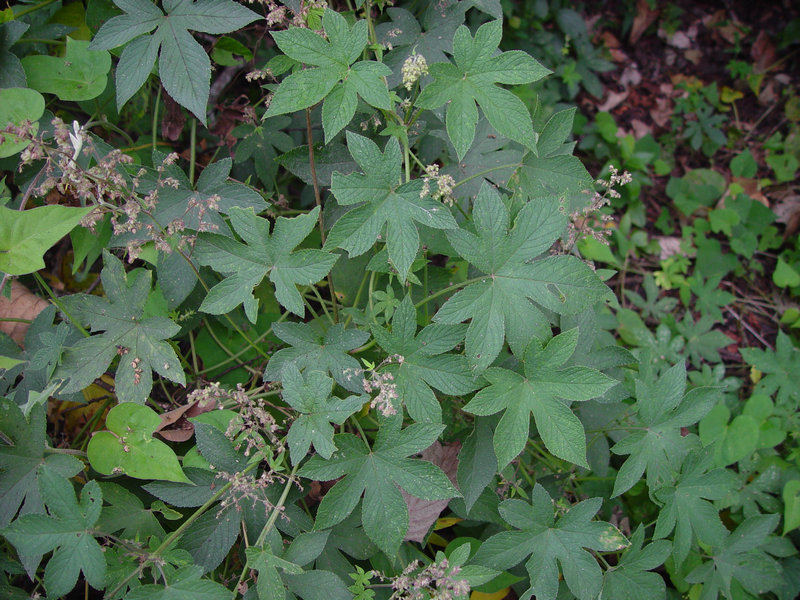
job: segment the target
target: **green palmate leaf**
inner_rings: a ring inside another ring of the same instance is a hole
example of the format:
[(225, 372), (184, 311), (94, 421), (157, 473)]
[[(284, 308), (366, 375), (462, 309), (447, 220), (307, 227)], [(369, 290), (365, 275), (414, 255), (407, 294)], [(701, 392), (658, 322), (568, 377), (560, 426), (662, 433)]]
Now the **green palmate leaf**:
[(416, 102), (417, 106), (426, 109), (435, 109), (448, 102), (446, 117), (447, 132), (460, 158), (464, 156), (473, 142), (478, 115), (476, 103), (480, 106), (488, 120), (499, 133), (534, 150), (536, 146), (536, 137), (529, 112), (521, 100), (510, 92), (494, 84), (522, 84), (535, 82), (551, 72), (523, 51), (503, 52), (494, 56), (502, 35), (502, 24), (500, 20), (487, 23), (480, 27), (473, 38), (465, 26), (458, 27), (453, 40), (453, 56), (456, 63), (437, 63), (430, 65), (430, 73), (435, 80), (425, 87)]
[(107, 75), (111, 68), (111, 58), (108, 52), (91, 50), (89, 42), (74, 40), (68, 37), (65, 56), (57, 57), (42, 55), (30, 55), (21, 60), (25, 70), (29, 87), (41, 92), (54, 94), (62, 100), (80, 101), (93, 99), (100, 95), (106, 87)]
[(503, 368), (489, 368), (482, 376), (490, 382), (489, 386), (479, 391), (471, 401), (464, 406), (464, 411), (483, 416), (505, 411), (494, 432), (494, 448), (499, 468), (503, 468), (523, 450), (528, 439), (530, 414), (534, 417), (537, 429), (548, 450), (555, 455), (587, 468), (585, 436), (583, 425), (562, 400), (585, 401), (601, 395), (617, 382), (598, 370), (585, 367), (560, 368), (574, 353), (578, 339), (578, 329), (572, 329), (553, 338), (545, 345), (534, 339), (523, 354), (524, 376)]
[(532, 260), (546, 251), (564, 230), (566, 221), (555, 199), (544, 198), (526, 204), (518, 214), (513, 227), (509, 231), (509, 212), (497, 193), (484, 184), (474, 203), (473, 217), (477, 235), (463, 229), (447, 232), (448, 239), (458, 253), (487, 276), (481, 280), (471, 284), (451, 297), (434, 316), (434, 320), (446, 324), (453, 324), (472, 319), (466, 334), (466, 355), (473, 369), (480, 372), (492, 363), (499, 353), (506, 337), (513, 351), (521, 355), (532, 337), (546, 339), (551, 333), (547, 317), (529, 299), (549, 310), (562, 314), (575, 313), (604, 298), (609, 290), (588, 266), (573, 256), (558, 256)]
[(473, 198), (479, 193), (484, 181), (496, 186), (506, 187), (514, 174), (521, 164), (523, 153), (518, 147), (510, 148), (508, 138), (494, 134), (487, 119), (481, 118), (476, 126), (475, 142), (461, 160), (457, 160), (456, 150), (449, 143), (448, 148), (451, 154), (451, 162), (441, 169), (441, 173), (450, 175), (459, 183), (454, 192), (460, 198), (468, 197)]
[(464, 355), (444, 354), (463, 341), (465, 327), (458, 325), (431, 325), (416, 333), (416, 312), (410, 297), (406, 296), (394, 312), (391, 332), (379, 326), (372, 326), (373, 334), (379, 345), (389, 354), (396, 358), (382, 370), (392, 374), (398, 396), (405, 404), (409, 414), (414, 421), (440, 423), (442, 417), (440, 404), (430, 387), (450, 395), (461, 395), (469, 393), (477, 387)]
[(14, 517), (21, 508), (20, 514), (43, 513), (44, 509), (37, 482), (43, 473), (49, 472), (56, 476), (71, 477), (77, 474), (84, 466), (76, 457), (62, 454), (44, 454), (47, 443), (46, 430), (45, 405), (34, 405), (27, 420), (19, 407), (8, 399), (0, 398), (0, 431), (2, 438), (0, 445), (0, 527), (5, 527)]
[(77, 294), (62, 299), (72, 317), (90, 326), (93, 331), (103, 333), (82, 339), (66, 350), (62, 363), (56, 370), (55, 377), (68, 380), (61, 391), (65, 393), (80, 391), (102, 375), (116, 356), (120, 357), (115, 377), (115, 391), (120, 402), (145, 402), (153, 385), (152, 371), (181, 385), (185, 385), (185, 375), (174, 349), (164, 340), (178, 333), (180, 327), (165, 316), (143, 317), (151, 286), (151, 273), (142, 269), (128, 276), (120, 260), (104, 250), (104, 267), (101, 273), (101, 278), (107, 298), (83, 294)]
[(615, 567), (604, 572), (602, 597), (618, 600), (637, 600), (644, 598), (651, 600), (661, 600), (665, 598), (666, 588), (663, 578), (658, 574), (650, 571), (662, 565), (669, 555), (671, 548), (670, 542), (663, 540), (652, 542), (643, 548), (644, 534), (644, 528), (640, 525), (631, 537), (631, 544)]
[(395, 555), (408, 529), (409, 518), (406, 504), (397, 486), (401, 486), (407, 493), (424, 500), (439, 500), (459, 496), (458, 491), (439, 468), (428, 462), (407, 457), (429, 447), (443, 430), (443, 426), (430, 424), (413, 424), (401, 431), (401, 419), (395, 418), (385, 422), (379, 431), (372, 449), (367, 447), (365, 441), (351, 434), (338, 434), (333, 438), (337, 449), (328, 461), (315, 456), (297, 472), (303, 477), (326, 481), (344, 477), (331, 488), (320, 503), (314, 528), (318, 530), (332, 527), (347, 517), (353, 510), (364, 492), (362, 520), (366, 534), (389, 558)]
[(293, 363), (300, 371), (311, 370), (323, 370), (328, 372), (339, 385), (352, 392), (363, 392), (363, 370), (359, 362), (347, 353), (366, 343), (369, 338), (369, 332), (356, 329), (345, 329), (342, 324), (335, 324), (324, 333), (315, 330), (314, 326), (306, 323), (275, 323), (272, 328), (276, 336), (292, 346), (280, 350), (274, 354), (267, 365), (264, 375), (264, 381), (276, 381), (281, 379), (283, 370), (288, 363)]
[(299, 565), (274, 555), (269, 545), (266, 545), (262, 548), (250, 547), (246, 549), (247, 566), (259, 572), (256, 589), (260, 600), (282, 600), (285, 596), (285, 588), (278, 570), (292, 574), (300, 574), (304, 571)]
[(708, 544), (718, 546), (722, 544), (727, 534), (727, 530), (721, 521), (717, 510), (709, 500), (721, 500), (736, 487), (736, 477), (732, 472), (724, 469), (709, 470), (713, 463), (713, 455), (712, 448), (691, 453), (684, 462), (681, 475), (676, 485), (660, 488), (655, 495), (658, 500), (665, 503), (657, 519), (654, 538), (663, 540), (675, 529), (672, 554), (677, 567), (683, 563), (696, 539)]
[[(143, 503), (136, 495), (119, 485), (109, 482), (101, 482), (100, 486), (105, 506), (97, 523), (97, 529), (109, 533), (118, 533), (122, 538), (143, 540), (153, 535), (163, 539), (165, 532), (155, 515), (155, 509), (146, 509)], [(158, 501), (152, 503), (155, 506)]]
[(326, 248), (342, 247), (352, 256), (358, 256), (370, 249), (386, 227), (385, 238), (390, 262), (398, 272), (401, 282), (405, 282), (420, 245), (417, 223), (436, 229), (456, 229), (457, 225), (448, 208), (423, 195), (423, 182), (419, 179), (401, 184), (402, 157), (399, 143), (396, 138), (389, 139), (383, 154), (376, 144), (367, 138), (347, 131), (348, 149), (365, 174), (354, 173), (347, 175), (333, 173), (331, 189), (340, 205), (359, 205), (337, 220), (330, 232), (325, 244)]
[(88, 445), (87, 454), (92, 467), (100, 473), (108, 475), (115, 474), (123, 474), (140, 479), (155, 479), (179, 482), (191, 483), (182, 470), (175, 454), (167, 444), (152, 437), (154, 432), (161, 424), (161, 419), (157, 413), (148, 407), (132, 403), (123, 403), (111, 409), (106, 418), (107, 431), (101, 431), (94, 434)]
[[(21, 275), (34, 272), (46, 267), (42, 255), (77, 225), (91, 211), (91, 207), (77, 208), (55, 205), (35, 208), (23, 211), (16, 211), (0, 206), (0, 270), (12, 275)], [(0, 101), (4, 97), (0, 90)]]
[(201, 578), (203, 571), (201, 567), (197, 565), (182, 566), (170, 576), (166, 583), (142, 585), (133, 589), (125, 596), (126, 600), (229, 600), (232, 592), (217, 582)]
[[(202, 123), (206, 124), (206, 104), (209, 96), (211, 68), (210, 60), (204, 49), (190, 34), (189, 30), (212, 34), (221, 34), (237, 30), (260, 18), (258, 14), (231, 0), (171, 0), (163, 4), (166, 14), (155, 4), (147, 0), (113, 0), (125, 13), (108, 20), (103, 24), (90, 45), (91, 49), (106, 50), (127, 44), (121, 55), (117, 71), (117, 102), (118, 110), (143, 85), (150, 73), (160, 49), (159, 62), (159, 75), (166, 91), (177, 102), (191, 111)], [(152, 36), (138, 37), (155, 30)]]
[(718, 545), (710, 554), (711, 560), (698, 566), (686, 576), (686, 582), (702, 584), (702, 591), (699, 596), (700, 600), (716, 600), (721, 595), (726, 598), (735, 598), (730, 586), (734, 580), (748, 593), (758, 597), (770, 591), (777, 591), (781, 588), (783, 571), (781, 565), (761, 548), (770, 534), (779, 524), (779, 514), (752, 516), (743, 522)]
[(288, 362), (282, 372), (283, 400), (301, 414), (293, 421), (287, 436), (292, 462), (297, 465), (307, 454), (312, 443), (317, 454), (326, 459), (330, 458), (336, 447), (333, 441), (334, 430), (330, 423), (340, 425), (370, 399), (367, 395), (350, 396), (344, 400), (331, 396), (333, 381), (321, 371), (308, 370), (304, 378), (294, 362)]
[(519, 179), (519, 189), (523, 197), (534, 200), (538, 198), (551, 196), (566, 200), (568, 209), (572, 211), (585, 207), (592, 196), (585, 191), (592, 189), (594, 184), (591, 176), (577, 157), (568, 155), (560, 155), (548, 157), (538, 157), (532, 154), (528, 154), (523, 161), (518, 173)]
[(224, 314), (243, 304), (248, 319), (255, 324), (257, 316), (258, 302), (252, 291), (266, 275), (274, 285), (276, 298), (286, 309), (302, 317), (305, 311), (302, 298), (295, 285), (312, 285), (327, 275), (338, 256), (319, 250), (294, 250), (308, 235), (317, 223), (318, 207), (308, 213), (291, 219), (279, 217), (271, 234), (269, 220), (256, 216), (253, 209), (231, 208), (230, 213), (232, 227), (246, 243), (241, 243), (221, 234), (204, 233), (199, 236), (194, 255), (200, 263), (226, 275), (225, 279), (211, 289), (199, 309), (212, 314)]
[(102, 495), (97, 481), (90, 481), (83, 487), (78, 504), (72, 486), (66, 478), (49, 471), (43, 471), (39, 477), (40, 492), (48, 508), (50, 516), (40, 515), (24, 515), (3, 530), (4, 537), (14, 545), (20, 554), (32, 556), (55, 550), (45, 569), (44, 582), (48, 597), (56, 598), (66, 594), (74, 588), (81, 570), (88, 584), (101, 591), (105, 584), (106, 563), (100, 546), (93, 536), (93, 528), (100, 515), (102, 506)]
[[(242, 126), (242, 133), (247, 132), (245, 136), (239, 142), (236, 147), (235, 162), (239, 163), (252, 158), (258, 177), (267, 189), (272, 189), (277, 173), (278, 163), (275, 159), (280, 154), (291, 151), (294, 147), (294, 143), (291, 137), (283, 131), (291, 122), (290, 117), (282, 116), (264, 120), (256, 126)], [(240, 133), (239, 128), (234, 133)]]
[(690, 450), (699, 446), (697, 438), (694, 434), (682, 435), (681, 428), (696, 424), (719, 400), (719, 390), (712, 388), (696, 388), (685, 394), (686, 378), (685, 366), (682, 362), (667, 370), (655, 383), (636, 379), (637, 408), (636, 424), (640, 429), (624, 438), (610, 449), (614, 454), (630, 455), (619, 471), (615, 480), (613, 496), (619, 495), (630, 489), (647, 471), (647, 482), (651, 495), (662, 487), (673, 483), (680, 469), (681, 464)]
[[(38, 120), (43, 116), (45, 105), (44, 99), (37, 91), (22, 87), (14, 88), (0, 89), (0, 125), (4, 129), (9, 124), (20, 125), (29, 120), (33, 123), (32, 130), (33, 135), (38, 131)], [(17, 135), (6, 133), (2, 135), (4, 139), (0, 145), (0, 158), (6, 158), (19, 152), (29, 145), (30, 140), (21, 139)], [(4, 224), (7, 219), (3, 219)]]
[(777, 338), (775, 351), (752, 348), (741, 348), (740, 352), (746, 362), (765, 374), (757, 385), (757, 391), (769, 395), (777, 392), (776, 401), (780, 404), (800, 399), (800, 387), (796, 382), (797, 373), (800, 368), (800, 349), (794, 347), (791, 338), (779, 330)]
[(322, 23), (326, 38), (306, 28), (293, 28), (283, 31), (271, 31), (272, 36), (282, 52), (295, 61), (316, 67), (297, 71), (283, 80), (272, 99), (266, 117), (290, 113), (310, 107), (324, 99), (322, 107), (322, 122), (326, 144), (348, 124), (355, 114), (358, 97), (376, 108), (391, 110), (392, 102), (386, 85), (382, 78), (391, 74), (391, 70), (383, 64), (373, 61), (357, 61), (368, 41), (367, 24), (365, 20), (356, 21), (351, 28), (344, 17), (327, 8), (324, 13)]
[(480, 417), (475, 420), (475, 426), (473, 432), (464, 440), (462, 448), (458, 456), (457, 480), (464, 499), (466, 508), (469, 512), (479, 497), (494, 478), (498, 466), (493, 446), (493, 437), (489, 419)]
[(589, 600), (597, 598), (602, 586), (602, 572), (596, 560), (586, 549), (605, 551), (622, 549), (628, 545), (626, 538), (611, 524), (592, 520), (602, 504), (602, 498), (593, 498), (574, 505), (555, 522), (552, 499), (539, 483), (533, 489), (531, 504), (516, 499), (506, 500), (500, 504), (500, 515), (515, 529), (496, 534), (484, 542), (471, 562), (500, 571), (510, 568), (530, 556), (525, 565), (530, 577), (530, 587), (521, 598), (528, 599), (534, 594), (537, 600), (555, 600), (558, 593), (559, 569), (571, 592), (580, 600)]

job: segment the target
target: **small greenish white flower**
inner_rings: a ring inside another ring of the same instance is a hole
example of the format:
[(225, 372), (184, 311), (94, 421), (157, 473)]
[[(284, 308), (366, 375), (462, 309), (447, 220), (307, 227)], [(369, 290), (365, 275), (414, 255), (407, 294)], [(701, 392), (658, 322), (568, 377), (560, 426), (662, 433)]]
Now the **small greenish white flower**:
[(422, 75), (428, 74), (428, 66), (424, 56), (413, 53), (405, 60), (402, 68), (403, 82), (404, 87), (410, 91)]

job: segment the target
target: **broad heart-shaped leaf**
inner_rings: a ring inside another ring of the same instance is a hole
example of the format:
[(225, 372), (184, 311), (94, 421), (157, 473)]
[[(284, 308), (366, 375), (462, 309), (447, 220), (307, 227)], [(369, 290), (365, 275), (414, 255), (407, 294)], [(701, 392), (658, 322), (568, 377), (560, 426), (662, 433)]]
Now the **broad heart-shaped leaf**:
[(42, 255), (80, 223), (81, 219), (91, 211), (91, 207), (82, 208), (51, 205), (20, 211), (0, 207), (0, 270), (11, 275), (21, 275), (34, 272), (46, 267)]
[(719, 400), (719, 390), (712, 388), (696, 388), (685, 394), (686, 378), (685, 364), (681, 362), (668, 370), (655, 382), (636, 379), (637, 412), (634, 423), (637, 430), (621, 440), (610, 449), (617, 455), (630, 455), (617, 474), (612, 498), (628, 490), (641, 479), (643, 472), (647, 472), (647, 484), (651, 495), (661, 488), (673, 483), (683, 461), (689, 451), (699, 445), (695, 434), (683, 436), (680, 429), (696, 424)]
[(18, 406), (13, 402), (5, 398), (0, 398), (0, 432), (4, 441), (0, 445), (0, 527), (4, 527), (12, 520), (19, 510), (21, 515), (32, 513), (44, 513), (44, 507), (40, 496), (37, 480), (46, 471), (62, 477), (71, 477), (77, 474), (84, 466), (75, 456), (60, 454), (44, 454), (47, 441), (46, 431), (45, 405), (39, 404), (33, 407), (27, 421)]
[(742, 522), (733, 532), (726, 536), (721, 545), (710, 552), (711, 560), (698, 566), (685, 577), (688, 583), (702, 583), (701, 600), (715, 600), (722, 594), (725, 599), (737, 597), (731, 593), (731, 583), (735, 579), (744, 590), (756, 597), (781, 588), (783, 569), (779, 563), (760, 548), (766, 542), (769, 535), (778, 525), (780, 517), (776, 514), (755, 515)]
[(323, 333), (316, 329), (311, 323), (274, 323), (272, 332), (279, 338), (292, 346), (280, 350), (273, 355), (268, 363), (264, 373), (264, 381), (276, 381), (281, 379), (283, 370), (288, 363), (294, 363), (300, 371), (311, 370), (325, 370), (335, 379), (337, 383), (349, 391), (358, 393), (363, 392), (363, 370), (359, 362), (347, 353), (365, 344), (370, 337), (368, 332), (352, 328), (346, 330), (342, 324), (335, 324)]
[(559, 569), (571, 592), (580, 600), (592, 600), (598, 597), (602, 584), (602, 571), (595, 559), (586, 549), (605, 551), (619, 550), (629, 545), (626, 539), (612, 524), (591, 520), (602, 505), (602, 498), (593, 498), (574, 505), (555, 523), (552, 498), (538, 482), (533, 489), (531, 504), (515, 499), (506, 500), (500, 504), (500, 515), (515, 529), (494, 535), (483, 543), (471, 562), (500, 571), (513, 567), (530, 555), (525, 565), (530, 577), (530, 587), (520, 598), (527, 600), (533, 595), (539, 600), (556, 600), (559, 584)]
[(400, 279), (404, 283), (420, 246), (419, 235), (415, 222), (436, 229), (456, 229), (457, 225), (448, 208), (442, 204), (422, 195), (423, 183), (420, 178), (401, 185), (402, 156), (399, 143), (396, 138), (390, 138), (383, 153), (375, 143), (367, 138), (347, 131), (348, 148), (353, 157), (363, 170), (365, 174), (354, 173), (347, 175), (333, 173), (331, 190), (340, 205), (359, 205), (338, 219), (329, 234), (325, 247), (343, 247), (351, 256), (358, 256), (370, 249), (386, 225), (386, 243), (390, 261), (397, 271)]
[(301, 414), (293, 421), (287, 436), (287, 440), (293, 464), (297, 464), (306, 456), (312, 443), (317, 454), (328, 460), (336, 449), (333, 441), (334, 430), (330, 423), (340, 425), (370, 398), (364, 395), (359, 396), (353, 395), (343, 400), (336, 397), (331, 397), (333, 380), (320, 371), (308, 370), (304, 378), (294, 362), (288, 362), (282, 371), (283, 400)]
[(47, 506), (50, 516), (40, 515), (24, 515), (2, 531), (5, 538), (13, 544), (21, 555), (40, 555), (51, 550), (55, 550), (45, 568), (44, 583), (48, 597), (57, 598), (69, 593), (77, 582), (81, 570), (87, 582), (96, 589), (101, 590), (105, 587), (106, 562), (101, 547), (92, 535), (94, 526), (100, 516), (102, 505), (102, 494), (97, 481), (89, 481), (81, 491), (79, 504), (76, 500), (75, 493), (70, 482), (60, 475), (44, 470), (39, 477), (40, 492)]
[(454, 294), (434, 315), (434, 321), (446, 324), (456, 324), (471, 318), (466, 337), (466, 355), (473, 369), (478, 372), (487, 368), (499, 354), (505, 337), (514, 353), (522, 354), (532, 337), (547, 338), (550, 334), (550, 326), (546, 317), (529, 299), (550, 310), (562, 314), (576, 313), (606, 296), (610, 291), (588, 266), (573, 256), (558, 256), (532, 260), (546, 251), (564, 230), (566, 220), (554, 198), (537, 199), (527, 204), (519, 211), (513, 227), (509, 230), (509, 213), (498, 193), (484, 184), (474, 203), (473, 218), (477, 234), (461, 229), (447, 232), (447, 237), (456, 252), (487, 276)]
[(111, 58), (108, 52), (91, 50), (89, 42), (76, 40), (67, 36), (65, 56), (61, 57), (42, 55), (29, 55), (21, 60), (26, 72), (28, 87), (44, 93), (52, 93), (62, 100), (79, 101), (93, 99), (100, 95), (106, 87), (107, 75), (111, 68)]
[(188, 565), (180, 568), (169, 576), (167, 583), (148, 584), (133, 588), (125, 597), (126, 600), (227, 600), (231, 597), (231, 591), (219, 583), (206, 579), (201, 579), (203, 568), (197, 565)]
[(192, 483), (183, 472), (175, 454), (167, 444), (153, 437), (153, 433), (162, 422), (158, 414), (147, 406), (131, 403), (122, 403), (109, 410), (106, 420), (107, 431), (101, 431), (94, 434), (88, 444), (87, 454), (92, 467), (98, 472), (106, 475), (123, 474), (140, 479), (153, 479), (179, 482)]
[(382, 370), (391, 373), (398, 396), (405, 404), (410, 417), (417, 422), (441, 423), (441, 408), (431, 386), (449, 395), (460, 395), (469, 393), (477, 388), (465, 357), (459, 354), (443, 354), (451, 350), (463, 340), (465, 326), (431, 324), (417, 334), (416, 312), (410, 297), (406, 296), (394, 312), (391, 332), (379, 326), (373, 326), (372, 331), (379, 345), (390, 355), (401, 357), (386, 365)]
[(319, 505), (314, 528), (318, 530), (332, 527), (348, 516), (356, 506), (363, 491), (362, 520), (365, 533), (389, 558), (395, 555), (407, 531), (409, 519), (407, 506), (397, 486), (416, 497), (429, 500), (446, 499), (461, 495), (439, 468), (428, 462), (407, 457), (422, 451), (433, 443), (445, 427), (440, 425), (415, 423), (401, 431), (401, 419), (394, 418), (386, 421), (379, 430), (372, 449), (368, 448), (365, 441), (351, 434), (336, 434), (334, 440), (337, 449), (328, 461), (314, 455), (297, 473), (306, 478), (326, 481), (345, 476), (329, 490)]
[(770, 395), (777, 391), (776, 400), (779, 404), (787, 404), (791, 402), (800, 400), (800, 388), (797, 384), (797, 374), (800, 369), (800, 350), (795, 348), (790, 337), (779, 331), (777, 338), (775, 351), (752, 348), (742, 348), (740, 351), (746, 362), (765, 374), (757, 385), (757, 391)]
[(676, 485), (661, 488), (655, 494), (656, 499), (664, 503), (657, 520), (653, 538), (658, 539), (666, 538), (674, 529), (673, 548), (673, 556), (676, 567), (680, 567), (697, 539), (707, 544), (720, 546), (728, 533), (720, 519), (718, 511), (709, 500), (721, 500), (737, 486), (736, 478), (733, 472), (725, 469), (710, 469), (714, 461), (712, 446), (702, 450), (697, 450), (688, 456), (684, 462), (681, 475)]
[(548, 450), (554, 455), (587, 468), (585, 436), (583, 425), (562, 400), (585, 401), (601, 395), (618, 382), (599, 371), (586, 367), (577, 366), (560, 368), (574, 353), (578, 339), (578, 329), (571, 329), (553, 338), (545, 345), (534, 339), (527, 348), (523, 360), (524, 376), (503, 368), (490, 368), (482, 374), (491, 384), (479, 391), (471, 401), (464, 406), (464, 411), (483, 416), (505, 411), (494, 432), (494, 448), (500, 470), (523, 451), (528, 439), (530, 414), (534, 417), (539, 434)]
[[(117, 71), (117, 100), (118, 110), (144, 84), (154, 64), (160, 46), (159, 74), (165, 89), (174, 100), (191, 111), (202, 123), (206, 124), (206, 105), (209, 95), (211, 68), (210, 61), (204, 49), (190, 34), (189, 30), (213, 34), (221, 34), (237, 30), (262, 17), (233, 0), (172, 0), (164, 3), (165, 13), (149, 0), (114, 0), (115, 4), (126, 13), (110, 19), (102, 25), (90, 45), (90, 49), (105, 50), (128, 44), (122, 53)], [(134, 39), (155, 29), (154, 35), (139, 40)]]
[(464, 156), (472, 144), (478, 119), (477, 103), (493, 127), (501, 134), (522, 144), (535, 151), (536, 139), (530, 115), (523, 102), (509, 91), (494, 84), (522, 84), (535, 82), (551, 72), (523, 51), (503, 52), (494, 56), (502, 35), (502, 22), (498, 20), (483, 24), (477, 31), (473, 40), (467, 27), (462, 25), (456, 31), (453, 41), (453, 57), (456, 63), (431, 63), (429, 70), (435, 81), (425, 86), (415, 104), (424, 109), (435, 109), (448, 102), (446, 117), (447, 132), (460, 158)]
[(603, 578), (603, 598), (612, 598), (616, 600), (639, 600), (643, 598), (650, 600), (661, 600), (665, 598), (666, 588), (664, 580), (659, 574), (650, 571), (662, 565), (670, 553), (671, 545), (669, 541), (663, 540), (657, 540), (642, 548), (644, 537), (644, 528), (640, 525), (631, 537), (631, 544), (625, 552), (615, 567), (606, 571)]
[(344, 17), (327, 8), (323, 15), (322, 23), (327, 39), (309, 29), (293, 27), (284, 31), (271, 31), (272, 36), (279, 48), (292, 60), (316, 67), (297, 71), (284, 79), (278, 88), (270, 104), (266, 117), (290, 113), (313, 106), (324, 98), (322, 109), (322, 122), (326, 143), (344, 128), (354, 116), (359, 95), (368, 105), (391, 111), (392, 101), (383, 78), (391, 74), (391, 70), (381, 63), (373, 61), (357, 61), (368, 41), (367, 22), (360, 19), (350, 28)]
[(238, 242), (220, 234), (204, 233), (199, 236), (193, 255), (202, 263), (227, 276), (210, 290), (200, 307), (201, 311), (213, 314), (224, 314), (243, 304), (248, 319), (255, 324), (259, 301), (253, 296), (253, 290), (267, 274), (275, 287), (276, 300), (288, 310), (302, 317), (305, 311), (302, 298), (295, 285), (312, 285), (327, 275), (339, 256), (319, 250), (294, 250), (308, 235), (317, 223), (318, 207), (306, 214), (290, 219), (279, 217), (271, 234), (269, 220), (256, 216), (253, 209), (233, 208), (229, 211), (232, 226), (245, 243)]
[(62, 363), (56, 370), (54, 377), (68, 380), (60, 391), (64, 393), (80, 391), (89, 385), (104, 372), (115, 357), (120, 357), (115, 377), (115, 392), (120, 402), (145, 402), (152, 388), (152, 371), (181, 385), (185, 385), (184, 371), (171, 345), (163, 340), (178, 333), (181, 328), (165, 316), (142, 318), (151, 286), (151, 273), (140, 269), (128, 279), (121, 261), (104, 249), (104, 267), (101, 273), (101, 279), (107, 298), (83, 294), (76, 294), (62, 299), (72, 317), (83, 323), (88, 323), (93, 331), (103, 333), (82, 339), (66, 350)]

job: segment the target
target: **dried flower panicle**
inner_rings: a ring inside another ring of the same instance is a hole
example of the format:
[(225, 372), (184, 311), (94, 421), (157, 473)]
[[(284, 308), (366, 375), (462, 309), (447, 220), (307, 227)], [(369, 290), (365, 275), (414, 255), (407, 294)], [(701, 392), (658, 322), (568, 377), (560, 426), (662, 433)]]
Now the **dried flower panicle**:
[[(439, 174), (439, 165), (435, 164), (425, 166), (425, 175), (423, 175), (423, 187), (420, 193), (421, 198), (430, 195), (433, 200), (440, 201), (448, 206), (453, 206), (456, 200), (453, 192), (456, 185), (454, 178), (448, 174)], [(432, 191), (431, 186), (435, 181), (436, 189)]]
[[(458, 598), (464, 598), (470, 594), (470, 587), (467, 581), (456, 576), (461, 572), (458, 565), (451, 566), (447, 558), (443, 557), (423, 568), (417, 560), (410, 562), (400, 575), (389, 579), (393, 592), (389, 600), (454, 600)], [(387, 580), (379, 574), (375, 573), (379, 578)]]
[(585, 237), (591, 237), (608, 246), (611, 230), (608, 225), (613, 221), (613, 217), (599, 211), (604, 207), (610, 204), (611, 200), (619, 198), (621, 194), (614, 188), (624, 186), (632, 181), (632, 175), (626, 171), (621, 173), (614, 165), (609, 165), (610, 174), (608, 179), (598, 179), (595, 183), (603, 189), (602, 193), (595, 191), (591, 201), (586, 207), (571, 214), (568, 226), (568, 237), (565, 247), (571, 249), (578, 240)]

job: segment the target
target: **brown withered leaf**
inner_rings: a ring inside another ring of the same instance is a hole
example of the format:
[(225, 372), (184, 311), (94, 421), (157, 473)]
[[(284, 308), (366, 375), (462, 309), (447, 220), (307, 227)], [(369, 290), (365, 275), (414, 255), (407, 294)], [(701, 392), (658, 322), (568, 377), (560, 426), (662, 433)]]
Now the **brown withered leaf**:
[(183, 442), (188, 440), (192, 437), (194, 430), (194, 425), (187, 419), (212, 410), (216, 407), (216, 401), (202, 403), (198, 400), (191, 403), (164, 413), (160, 416), (161, 422), (154, 432), (166, 441), (177, 442)]
[(617, 92), (609, 91), (608, 96), (604, 102), (597, 106), (598, 111), (602, 111), (607, 112), (618, 106), (627, 99), (631, 91), (627, 89), (621, 92)]
[(761, 30), (757, 36), (751, 48), (751, 56), (755, 62), (754, 69), (755, 73), (763, 73), (767, 71), (768, 67), (775, 62), (776, 52), (775, 46), (770, 39), (768, 34), (765, 30)]
[(630, 44), (636, 44), (641, 37), (652, 23), (653, 24), (660, 14), (660, 9), (651, 9), (648, 0), (637, 0), (636, 5), (636, 14), (634, 18), (629, 38)]
[[(408, 508), (409, 516), (409, 527), (404, 539), (418, 542), (422, 542), (431, 526), (435, 523), (442, 511), (447, 507), (449, 500), (423, 500), (410, 495), (400, 489)], [(439, 467), (457, 488), (457, 481), (456, 477), (458, 464), (458, 454), (462, 445), (458, 441), (444, 445), (437, 441), (421, 453), (421, 458), (430, 462)]]

